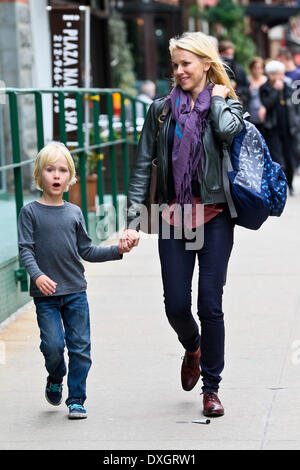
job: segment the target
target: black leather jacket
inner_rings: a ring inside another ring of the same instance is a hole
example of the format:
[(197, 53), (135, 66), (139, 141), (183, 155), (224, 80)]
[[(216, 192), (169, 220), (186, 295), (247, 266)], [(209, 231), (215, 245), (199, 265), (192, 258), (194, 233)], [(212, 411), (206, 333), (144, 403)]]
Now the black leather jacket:
[[(278, 126), (277, 118), (278, 120), (278, 115), (277, 111), (278, 105), (281, 99), (285, 101), (288, 108), (294, 107), (291, 99), (293, 91), (293, 89), (285, 83), (283, 90), (280, 91), (272, 87), (269, 80), (260, 87), (259, 91), (261, 100), (267, 111), (264, 126), (267, 129), (272, 129)], [(290, 123), (288, 118), (288, 127), (295, 125), (295, 123), (292, 118)], [(287, 108), (287, 115), (289, 118), (289, 111)]]
[[(157, 192), (158, 204), (168, 203), (168, 189), (167, 185), (168, 177), (168, 132), (171, 119), (171, 112), (168, 113), (157, 138), (158, 126), (158, 118), (164, 108), (165, 98), (161, 98), (154, 101), (149, 108), (139, 141), (135, 162), (132, 170), (128, 188), (127, 204), (128, 209), (127, 218), (128, 225), (141, 210), (140, 205), (145, 205), (148, 198), (152, 161), (156, 156), (158, 161)], [(200, 193), (203, 204), (225, 203), (227, 202), (223, 187), (222, 164), (222, 146), (224, 141), (230, 145), (234, 136), (243, 128), (243, 114), (242, 107), (238, 100), (226, 99), (215, 95), (211, 100), (210, 110), (207, 119), (207, 125), (204, 130), (202, 136), (203, 147), (202, 162), (199, 168), (201, 177)]]

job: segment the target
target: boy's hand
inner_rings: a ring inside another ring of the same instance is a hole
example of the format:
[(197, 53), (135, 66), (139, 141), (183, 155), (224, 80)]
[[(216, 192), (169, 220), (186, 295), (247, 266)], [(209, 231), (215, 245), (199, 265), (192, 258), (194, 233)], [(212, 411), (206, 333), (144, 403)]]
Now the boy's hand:
[(129, 239), (133, 244), (133, 246), (137, 246), (139, 242), (140, 236), (139, 232), (137, 230), (131, 229), (126, 229), (124, 232), (125, 235), (126, 233), (127, 239)]
[(50, 279), (48, 276), (44, 275), (40, 275), (35, 281), (36, 284), (39, 290), (45, 295), (49, 295), (53, 294), (56, 290), (57, 283)]
[(126, 234), (127, 233), (123, 233), (120, 238), (119, 241), (118, 249), (120, 254), (123, 254), (127, 252), (130, 252), (133, 246), (133, 244), (131, 240), (130, 241)]
[(119, 248), (119, 253), (122, 254), (130, 251), (133, 247), (138, 245), (139, 239), (139, 233), (134, 230), (128, 229), (123, 232), (123, 233), (120, 238), (119, 243), (118, 250)]

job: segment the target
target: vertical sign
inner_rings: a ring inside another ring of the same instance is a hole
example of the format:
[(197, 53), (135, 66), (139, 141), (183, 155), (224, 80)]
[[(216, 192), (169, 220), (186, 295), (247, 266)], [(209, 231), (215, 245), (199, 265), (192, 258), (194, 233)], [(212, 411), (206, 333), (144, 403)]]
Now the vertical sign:
[[(81, 58), (80, 50), (82, 13), (78, 7), (48, 7), (50, 11), (50, 20), (52, 53), (52, 81), (53, 87), (77, 88), (82, 86), (81, 71)], [(65, 117), (67, 138), (67, 142), (76, 141), (77, 131), (77, 124), (76, 101), (73, 94), (69, 94), (65, 96), (64, 104), (65, 106)], [(59, 111), (58, 96), (54, 94), (53, 105), (53, 138), (59, 141)]]
[(299, 15), (289, 19), (288, 28), (288, 32), (287, 36), (288, 40), (297, 45), (300, 45), (300, 15)]

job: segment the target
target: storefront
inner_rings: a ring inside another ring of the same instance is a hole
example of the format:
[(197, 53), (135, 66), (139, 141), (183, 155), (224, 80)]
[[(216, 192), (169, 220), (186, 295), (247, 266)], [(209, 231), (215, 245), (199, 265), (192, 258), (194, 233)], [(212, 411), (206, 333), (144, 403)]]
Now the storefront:
[(269, 5), (255, 2), (251, 3), (246, 8), (245, 14), (251, 18), (253, 36), (260, 55), (265, 58), (271, 55), (270, 45), (268, 35), (269, 29), (279, 25), (283, 25), (288, 26), (290, 19), (300, 14), (300, 6), (274, 5)]
[(168, 91), (170, 75), (171, 75), (170, 62), (168, 59), (168, 42), (171, 37), (181, 33), (181, 9), (179, 0), (153, 1), (155, 0), (129, 1), (116, 2), (116, 10), (120, 12), (127, 25), (128, 42), (131, 44), (135, 62), (135, 71), (138, 81), (149, 79), (155, 81), (157, 85), (159, 93), (163, 94)]

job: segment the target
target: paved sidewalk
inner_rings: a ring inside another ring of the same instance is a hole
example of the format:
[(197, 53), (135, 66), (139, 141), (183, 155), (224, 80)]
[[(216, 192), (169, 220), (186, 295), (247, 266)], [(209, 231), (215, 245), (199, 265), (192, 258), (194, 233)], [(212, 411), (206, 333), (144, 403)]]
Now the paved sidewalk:
[(224, 305), (226, 332), (226, 362), (220, 394), (226, 410), (225, 417), (212, 419), (209, 425), (195, 424), (190, 421), (202, 417), (200, 385), (190, 392), (182, 391), (180, 383), (180, 369), (183, 350), (165, 318), (156, 240), (143, 239), (137, 249), (125, 256), (123, 261), (100, 264), (85, 264), (91, 313), (93, 365), (88, 380), (88, 419), (74, 422), (67, 419), (67, 409), (64, 404), (57, 408), (50, 406), (44, 399), (45, 372), (39, 346), (39, 334), (34, 311), (30, 303), (26, 311), (0, 331), (0, 392), (1, 414), (0, 449), (105, 449), (109, 450), (164, 449), (300, 449), (299, 405), (300, 369), (300, 177), (296, 180), (298, 195), (289, 199), (282, 218), (272, 218), (257, 232), (236, 228), (235, 244), (229, 268), (227, 285), (224, 291)]

